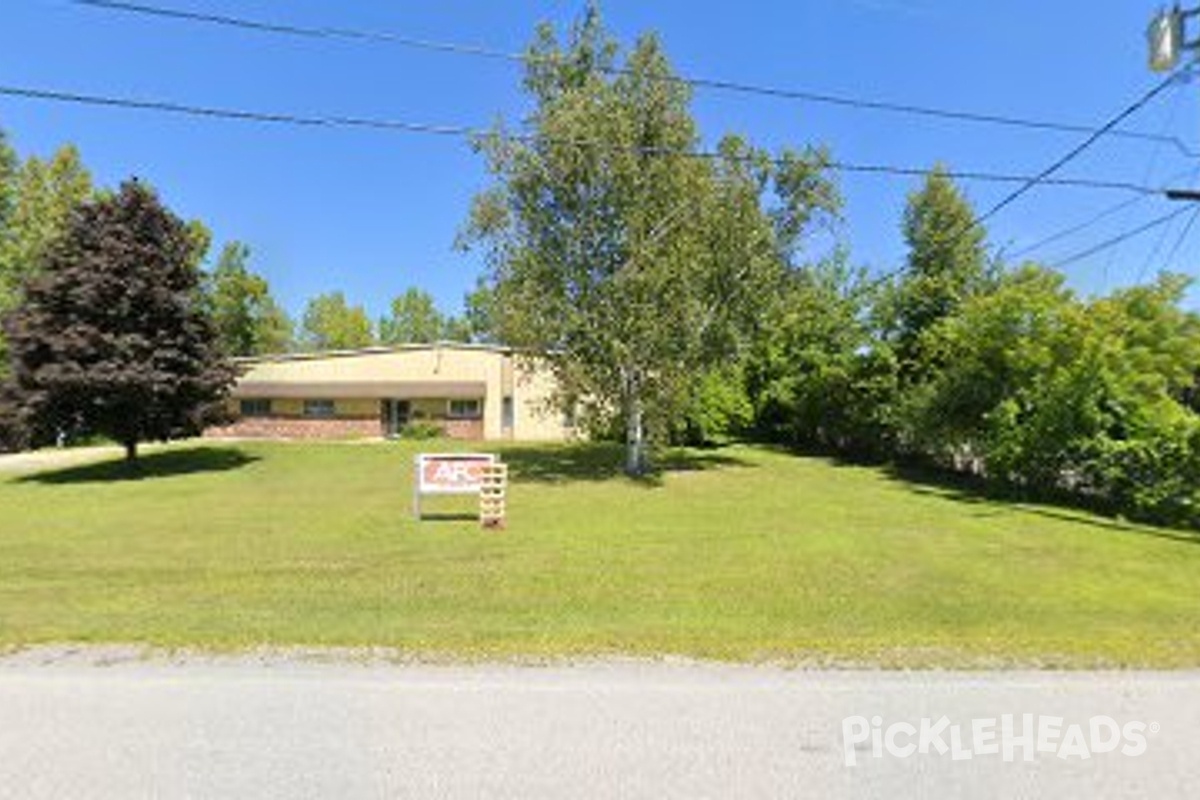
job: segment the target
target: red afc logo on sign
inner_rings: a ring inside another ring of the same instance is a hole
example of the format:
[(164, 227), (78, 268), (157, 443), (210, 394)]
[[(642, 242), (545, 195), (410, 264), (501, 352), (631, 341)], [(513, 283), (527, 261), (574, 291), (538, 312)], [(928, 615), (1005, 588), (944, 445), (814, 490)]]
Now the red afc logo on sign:
[(423, 491), (448, 492), (478, 490), (482, 482), (484, 466), (491, 463), (490, 459), (437, 459), (424, 460), (421, 466), (421, 482)]

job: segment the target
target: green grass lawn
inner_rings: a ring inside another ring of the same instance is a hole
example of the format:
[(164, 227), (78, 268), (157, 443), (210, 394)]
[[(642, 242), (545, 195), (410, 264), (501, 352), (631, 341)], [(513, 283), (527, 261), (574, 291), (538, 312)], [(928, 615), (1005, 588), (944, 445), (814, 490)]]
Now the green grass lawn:
[(660, 481), (637, 483), (619, 476), (620, 452), (605, 446), (506, 448), (515, 476), (507, 531), (488, 532), (454, 514), (472, 509), (466, 498), (439, 498), (428, 504), (438, 517), (418, 524), (410, 515), (413, 444), (189, 444), (147, 454), (141, 479), (130, 479), (115, 462), (0, 478), (0, 646), (66, 641), (143, 643), (221, 649), (268, 645), (384, 645), (433, 656), (486, 657), (598, 654), (679, 654), (714, 658), (898, 666), (1200, 666), (1200, 539), (1186, 533), (1141, 527), (1049, 507), (1004, 505), (897, 478), (889, 472), (745, 447), (677, 454)]

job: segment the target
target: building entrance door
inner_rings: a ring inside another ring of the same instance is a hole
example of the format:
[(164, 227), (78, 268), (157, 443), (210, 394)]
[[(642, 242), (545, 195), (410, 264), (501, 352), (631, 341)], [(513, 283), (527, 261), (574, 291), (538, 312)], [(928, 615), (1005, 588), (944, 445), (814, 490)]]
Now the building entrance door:
[(410, 400), (403, 400), (384, 399), (381, 403), (381, 423), (385, 437), (392, 438), (398, 437), (402, 429), (409, 421), (411, 410)]

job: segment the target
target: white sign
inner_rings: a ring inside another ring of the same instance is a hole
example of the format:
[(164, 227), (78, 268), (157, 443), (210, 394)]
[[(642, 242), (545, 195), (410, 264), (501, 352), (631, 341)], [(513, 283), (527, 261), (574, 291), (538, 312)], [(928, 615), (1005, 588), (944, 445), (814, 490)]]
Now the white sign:
[(415, 459), (414, 496), (414, 510), (417, 517), (421, 516), (420, 497), (424, 494), (478, 494), (482, 485), (484, 468), (497, 462), (495, 454), (475, 454), (418, 454)]

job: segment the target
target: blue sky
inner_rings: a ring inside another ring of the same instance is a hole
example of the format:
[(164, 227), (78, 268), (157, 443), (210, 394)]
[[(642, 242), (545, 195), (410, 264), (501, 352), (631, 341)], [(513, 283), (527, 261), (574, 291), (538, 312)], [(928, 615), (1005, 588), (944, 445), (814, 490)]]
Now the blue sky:
[[(293, 314), (316, 293), (339, 288), (378, 316), (392, 297), (411, 285), (428, 289), (446, 311), (456, 311), (480, 269), (478, 258), (451, 248), (473, 194), (488, 183), (481, 161), (461, 140), (408, 134), (298, 128), (59, 105), (0, 96), (0, 123), (21, 153), (46, 155), (65, 142), (77, 143), (99, 182), (111, 185), (133, 174), (152, 182), (178, 214), (209, 223), (218, 243), (237, 238), (252, 246), (252, 262)], [(1159, 80), (1146, 67), (1144, 30), (1156, 4), (1143, 0), (983, 3), (946, 0), (859, 0), (725, 3), (611, 0), (601, 5), (608, 25), (626, 43), (642, 31), (657, 30), (680, 73), (882, 100), (1099, 126)], [(526, 108), (516, 64), (372, 43), (296, 39), (94, 10), (62, 0), (9, 0), (0, 29), (0, 84), (289, 113), (381, 117), (420, 122), (485, 126), (500, 116), (514, 120)], [(701, 91), (693, 105), (707, 143), (733, 131), (769, 148), (823, 142), (845, 161), (926, 167), (940, 160), (960, 170), (1034, 174), (1078, 143), (1083, 135), (1006, 128)], [(385, 30), (408, 36), (520, 50), (541, 19), (566, 25), (580, 12), (582, 1), (420, 3), (239, 0), (147, 0), (161, 5), (304, 25)], [(917, 180), (843, 174), (839, 179), (846, 201), (844, 236), (854, 260), (882, 272), (903, 263), (899, 216)], [(1182, 236), (1186, 213), (1174, 223), (1065, 268), (1074, 286), (1085, 292), (1103, 292), (1164, 268), (1196, 274), (1200, 223), (1166, 263)], [(992, 242), (1018, 249), (1128, 199), (1127, 193), (1040, 187), (999, 214), (989, 225)], [(1106, 139), (1062, 171), (1064, 176), (1119, 180), (1151, 185), (1199, 183), (1200, 162), (1167, 145)], [(1174, 88), (1129, 121), (1130, 129), (1175, 135), (1200, 151), (1200, 82)], [(1153, 197), (1032, 256), (1055, 262), (1175, 209)], [(977, 206), (988, 207), (1013, 187), (971, 183), (966, 187)]]

